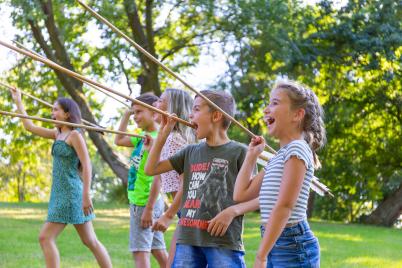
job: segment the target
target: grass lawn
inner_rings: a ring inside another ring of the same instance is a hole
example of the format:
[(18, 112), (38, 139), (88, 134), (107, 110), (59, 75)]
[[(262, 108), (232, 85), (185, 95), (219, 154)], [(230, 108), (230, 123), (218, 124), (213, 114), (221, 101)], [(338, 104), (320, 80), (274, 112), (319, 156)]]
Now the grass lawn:
[[(321, 267), (402, 267), (402, 230), (359, 225), (347, 225), (339, 223), (335, 223), (312, 221), (311, 226), (321, 245)], [(37, 237), (47, 213), (47, 204), (30, 204), (0, 203), (0, 267), (44, 267), (44, 261)], [(115, 267), (133, 267), (133, 262), (128, 247), (129, 210), (123, 205), (112, 205), (98, 204), (96, 208), (96, 217), (94, 224), (98, 237), (108, 250), (110, 254)], [(97, 267), (96, 263), (90, 252), (82, 244), (73, 226), (68, 226), (59, 237), (57, 241), (61, 257), (62, 267)], [(246, 218), (246, 226), (244, 234), (246, 253), (246, 259), (248, 267), (252, 267), (253, 260), (260, 241), (259, 226), (259, 215), (250, 213)], [(169, 243), (173, 231), (171, 227), (164, 238)], [(153, 267), (157, 267), (156, 263), (153, 259)]]

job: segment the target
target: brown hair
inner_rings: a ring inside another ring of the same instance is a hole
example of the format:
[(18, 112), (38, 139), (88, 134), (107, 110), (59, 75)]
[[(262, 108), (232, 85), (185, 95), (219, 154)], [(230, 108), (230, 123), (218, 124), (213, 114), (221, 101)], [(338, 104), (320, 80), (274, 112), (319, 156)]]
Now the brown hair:
[(72, 123), (81, 124), (82, 122), (81, 117), (81, 113), (77, 103), (73, 100), (68, 98), (58, 98), (56, 101), (65, 113), (69, 113), (69, 118), (65, 121)]
[[(153, 93), (147, 92), (148, 93), (144, 93), (137, 97), (136, 100), (140, 101), (144, 103), (148, 104), (152, 106), (154, 102), (156, 102), (159, 98), (155, 95)], [(135, 105), (137, 103), (132, 103), (132, 105)]]
[[(228, 114), (233, 117), (235, 112), (235, 102), (232, 96), (228, 93), (224, 91), (223, 91), (202, 90), (204, 91), (199, 92), (202, 94), (210, 100)], [(231, 123), (231, 120), (225, 116), (223, 116), (223, 119), (222, 124), (223, 128), (228, 129)], [(209, 104), (208, 105), (209, 107), (211, 112), (216, 111), (217, 111), (214, 107)], [(194, 98), (201, 97), (198, 95)]]
[(313, 151), (314, 163), (315, 168), (320, 168), (321, 166), (320, 162), (316, 153), (316, 151), (323, 147), (326, 141), (326, 133), (324, 125), (324, 113), (316, 95), (312, 90), (294, 81), (279, 81), (274, 87), (274, 89), (283, 89), (287, 94), (291, 101), (291, 109), (296, 109), (301, 108), (305, 110), (305, 114), (301, 125), (305, 140)]

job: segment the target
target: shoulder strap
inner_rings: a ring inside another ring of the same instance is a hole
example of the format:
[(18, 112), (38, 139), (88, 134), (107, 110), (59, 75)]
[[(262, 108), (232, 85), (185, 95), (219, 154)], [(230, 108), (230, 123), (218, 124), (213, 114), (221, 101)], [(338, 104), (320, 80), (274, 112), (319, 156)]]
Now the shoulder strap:
[(64, 141), (66, 141), (69, 136), (72, 132), (73, 130), (69, 132), (63, 140)]

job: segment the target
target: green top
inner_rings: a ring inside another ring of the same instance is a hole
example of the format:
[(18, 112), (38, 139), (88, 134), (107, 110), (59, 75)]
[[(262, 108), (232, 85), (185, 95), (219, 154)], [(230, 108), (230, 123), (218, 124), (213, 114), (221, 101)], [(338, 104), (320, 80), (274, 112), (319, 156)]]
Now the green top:
[[(131, 155), (130, 160), (130, 168), (128, 174), (128, 195), (129, 203), (140, 206), (145, 206), (148, 200), (152, 183), (153, 181), (153, 176), (146, 176), (144, 169), (148, 156), (148, 151), (144, 149), (143, 139), (136, 137), (131, 137), (131, 141), (134, 146), (134, 149)], [(152, 138), (156, 138), (158, 132), (154, 131), (149, 133), (143, 131), (139, 134), (142, 135), (149, 134)]]

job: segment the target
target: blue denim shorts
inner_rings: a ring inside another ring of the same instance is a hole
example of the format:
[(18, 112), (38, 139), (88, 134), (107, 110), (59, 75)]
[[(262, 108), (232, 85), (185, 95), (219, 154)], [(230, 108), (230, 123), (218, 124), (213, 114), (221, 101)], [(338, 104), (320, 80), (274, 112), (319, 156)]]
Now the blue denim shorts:
[[(320, 267), (320, 250), (318, 240), (310, 229), (308, 222), (304, 220), (292, 226), (285, 228), (268, 255), (267, 268), (292, 267), (311, 267), (313, 268)], [(265, 227), (261, 225), (261, 235), (264, 236)]]
[(171, 268), (206, 268), (204, 267), (213, 268), (245, 268), (244, 253), (243, 251), (239, 251), (222, 248), (214, 247), (201, 247), (177, 243), (176, 247), (176, 251), (173, 263)]

